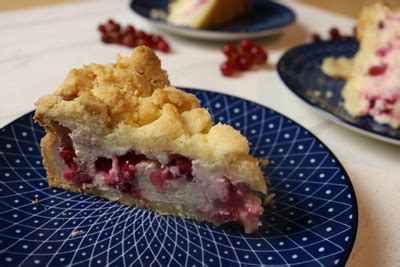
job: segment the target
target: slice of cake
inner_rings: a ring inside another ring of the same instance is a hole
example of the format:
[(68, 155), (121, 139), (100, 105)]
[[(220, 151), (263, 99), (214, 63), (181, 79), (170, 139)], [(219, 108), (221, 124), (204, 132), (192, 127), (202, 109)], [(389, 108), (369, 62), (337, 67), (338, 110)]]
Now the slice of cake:
[(354, 58), (350, 74), (343, 90), (344, 104), (345, 109), (353, 116), (362, 116), (371, 115), (377, 122), (391, 125), (393, 128), (400, 128), (400, 9), (394, 10), (383, 4), (377, 3), (364, 9), (359, 19), (357, 30), (357, 36), (360, 42), (360, 47)]
[(256, 231), (261, 223), (259, 217), (263, 214), (262, 199), (266, 193), (266, 183), (256, 159), (249, 155), (249, 147), (247, 139), (230, 126), (221, 124), (212, 125), (211, 118), (207, 110), (200, 107), (198, 99), (193, 95), (171, 87), (165, 71), (161, 69), (159, 60), (151, 49), (144, 47), (137, 47), (131, 57), (118, 57), (116, 64), (101, 65), (91, 64), (79, 69), (71, 70), (64, 82), (53, 94), (40, 98), (36, 104), (35, 120), (45, 128), (47, 134), (41, 141), (41, 147), (50, 186), (72, 191), (90, 194), (122, 203), (147, 208), (166, 214), (206, 221), (219, 225), (229, 222), (240, 222), (247, 233)]
[(249, 11), (249, 5), (248, 0), (174, 0), (169, 5), (169, 12), (167, 17), (167, 21), (172, 24), (194, 28), (204, 29), (219, 26), (245, 14)]

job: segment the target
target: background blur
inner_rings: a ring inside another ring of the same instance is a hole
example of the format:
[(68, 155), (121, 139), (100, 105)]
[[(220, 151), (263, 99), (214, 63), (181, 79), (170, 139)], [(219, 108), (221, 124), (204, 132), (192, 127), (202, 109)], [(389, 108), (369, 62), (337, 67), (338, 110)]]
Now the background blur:
[[(378, 0), (336, 0), (332, 1), (322, 0), (298, 0), (301, 2), (313, 5), (325, 9), (336, 12), (353, 17), (357, 17), (359, 12), (364, 4), (374, 3)], [(14, 1), (6, 0), (0, 0), (0, 11), (7, 11), (21, 9), (36, 7), (40, 6), (56, 4), (70, 2), (74, 2), (91, 1), (89, 0), (18, 0)], [(400, 3), (400, 0), (383, 0), (383, 2)]]

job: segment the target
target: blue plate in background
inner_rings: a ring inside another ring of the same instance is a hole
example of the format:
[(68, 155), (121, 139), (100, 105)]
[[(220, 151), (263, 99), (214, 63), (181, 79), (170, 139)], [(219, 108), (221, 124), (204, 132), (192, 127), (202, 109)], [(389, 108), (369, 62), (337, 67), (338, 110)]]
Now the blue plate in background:
[[(312, 134), (293, 121), (270, 109), (236, 97), (199, 90), (188, 90), (198, 96), (203, 106), (209, 108), (214, 120), (230, 124), (241, 131), (251, 142), (251, 153), (257, 157), (270, 159), (270, 165), (263, 168), (270, 181), (270, 193), (276, 194), (274, 207), (267, 207), (262, 219), (263, 225), (256, 234), (248, 235), (234, 225), (216, 227), (208, 223), (185, 220), (171, 216), (161, 216), (151, 211), (110, 202), (91, 196), (72, 193), (48, 187), (45, 170), (42, 164), (39, 142), (44, 133), (43, 129), (32, 121), (32, 113), (26, 114), (0, 130), (0, 266), (58, 266), (62, 265), (85, 266), (205, 266), (257, 266), (261, 265), (298, 266), (344, 266), (353, 246), (356, 237), (358, 217), (356, 197), (349, 178), (342, 166), (332, 152)], [(41, 201), (38, 205), (31, 204), (34, 199)]]
[(167, 13), (168, 0), (133, 0), (130, 5), (131, 9), (137, 14), (141, 16), (157, 27), (164, 30), (184, 36), (193, 38), (213, 40), (218, 40), (237, 39), (261, 37), (278, 33), (285, 27), (294, 22), (295, 18), (294, 12), (286, 6), (271, 1), (261, 0), (250, 0), (252, 8), (250, 13), (234, 21), (219, 27), (205, 30), (194, 29), (186, 27), (177, 26), (158, 19), (153, 19), (150, 15), (152, 10), (161, 10)]
[(346, 111), (343, 106), (341, 94), (345, 81), (329, 77), (322, 72), (321, 67), (324, 58), (329, 57), (341, 57), (339, 56), (352, 57), (358, 49), (358, 42), (354, 41), (324, 41), (296, 47), (285, 53), (278, 62), (278, 72), (281, 78), (288, 88), (307, 104), (333, 121), (350, 129), (373, 138), (400, 145), (400, 129), (395, 129), (387, 125), (377, 123), (369, 116), (357, 118), (351, 117)]

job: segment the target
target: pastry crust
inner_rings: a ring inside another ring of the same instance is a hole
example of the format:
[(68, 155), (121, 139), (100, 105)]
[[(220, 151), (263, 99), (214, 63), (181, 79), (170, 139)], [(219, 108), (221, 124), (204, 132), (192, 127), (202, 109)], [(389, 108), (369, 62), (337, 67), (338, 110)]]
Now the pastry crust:
[[(54, 157), (56, 148), (62, 143), (60, 131), (89, 133), (113, 150), (123, 153), (132, 148), (147, 153), (161, 151), (178, 153), (192, 159), (198, 159), (210, 164), (223, 166), (233, 174), (231, 179), (247, 184), (251, 189), (266, 193), (266, 183), (256, 159), (249, 155), (249, 147), (247, 139), (230, 126), (221, 124), (213, 125), (208, 111), (200, 107), (198, 99), (193, 95), (170, 86), (166, 72), (161, 69), (159, 60), (151, 49), (138, 46), (130, 57), (118, 57), (116, 64), (103, 65), (91, 64), (79, 69), (72, 69), (61, 86), (52, 94), (40, 98), (36, 104), (35, 120), (45, 127), (47, 134), (42, 141), (42, 149), (45, 165), (48, 172), (50, 186), (72, 189), (70, 185), (65, 185), (59, 176), (62, 162), (50, 161)], [(73, 190), (80, 191), (79, 187)]]

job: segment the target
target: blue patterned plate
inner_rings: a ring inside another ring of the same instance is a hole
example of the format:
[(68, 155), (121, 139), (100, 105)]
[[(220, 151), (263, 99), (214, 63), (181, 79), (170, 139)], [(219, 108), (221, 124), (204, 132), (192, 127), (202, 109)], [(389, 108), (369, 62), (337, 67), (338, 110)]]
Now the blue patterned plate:
[(272, 1), (258, 0), (250, 0), (252, 7), (251, 12), (245, 16), (225, 25), (215, 28), (204, 30), (194, 29), (172, 25), (162, 20), (154, 19), (150, 15), (152, 10), (161, 10), (167, 13), (168, 0), (132, 0), (130, 6), (133, 11), (147, 20), (155, 26), (161, 29), (184, 36), (194, 38), (212, 40), (220, 40), (237, 39), (261, 37), (278, 33), (285, 27), (293, 23), (295, 19), (295, 15), (293, 11), (287, 7)]
[[(199, 90), (189, 90), (197, 95), (213, 115), (214, 120), (232, 124), (250, 139), (252, 149), (251, 153), (258, 157), (270, 159), (270, 165), (264, 169), (270, 181), (270, 192), (276, 194), (274, 207), (267, 207), (263, 220), (263, 225), (256, 234), (248, 235), (234, 226), (216, 227), (208, 223), (201, 223), (170, 216), (162, 216), (150, 211), (110, 202), (91, 196), (72, 193), (48, 187), (39, 148), (39, 141), (44, 133), (43, 129), (32, 121), (32, 113), (23, 116), (0, 130), (0, 265), (43, 266), (77, 265), (86, 266), (164, 266), (168, 265), (179, 266), (230, 266), (249, 265), (344, 266), (355, 241), (358, 217), (356, 197), (348, 176), (339, 162), (329, 149), (312, 134), (293, 121), (270, 109), (236, 97)], [(35, 199), (41, 201), (36, 206), (31, 201)]]
[(355, 118), (350, 116), (343, 107), (341, 92), (345, 82), (342, 80), (331, 78), (322, 73), (321, 66), (323, 59), (327, 57), (340, 57), (338, 56), (352, 57), (358, 49), (358, 43), (355, 41), (325, 41), (311, 44), (299, 46), (290, 50), (282, 56), (278, 63), (278, 72), (281, 78), (290, 90), (306, 103), (333, 121), (352, 130), (379, 140), (400, 145), (400, 129), (395, 129), (387, 125), (383, 125), (376, 122), (370, 117)]

